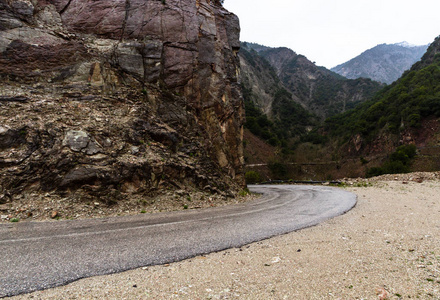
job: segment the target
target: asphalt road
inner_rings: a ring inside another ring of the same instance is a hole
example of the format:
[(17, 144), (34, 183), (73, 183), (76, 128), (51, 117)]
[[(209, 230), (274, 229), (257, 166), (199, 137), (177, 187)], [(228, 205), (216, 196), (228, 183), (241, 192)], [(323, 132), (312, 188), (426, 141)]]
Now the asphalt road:
[(63, 285), (82, 278), (119, 272), (144, 266), (169, 263), (208, 253), (241, 246), (277, 235), (283, 234), (314, 225), (349, 211), (356, 203), (356, 195), (332, 187), (279, 185), (281, 186), (250, 186), (251, 191), (264, 194), (258, 200), (244, 204), (211, 209), (126, 217), (89, 220), (48, 222), (25, 222), (0, 225), (0, 298)]

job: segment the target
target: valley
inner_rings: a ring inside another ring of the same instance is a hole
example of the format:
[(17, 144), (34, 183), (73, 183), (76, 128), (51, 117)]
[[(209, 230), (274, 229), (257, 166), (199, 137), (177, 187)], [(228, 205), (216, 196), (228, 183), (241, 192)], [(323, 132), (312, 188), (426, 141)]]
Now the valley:
[[(318, 67), (304, 57), (286, 48), (272, 48), (250, 43), (242, 43), (240, 58), (242, 70), (242, 86), (246, 109), (245, 155), (247, 178), (253, 182), (257, 177), (263, 180), (291, 179), (298, 180), (331, 180), (347, 177), (363, 177), (384, 172), (398, 173), (412, 171), (437, 171), (440, 167), (438, 162), (440, 156), (439, 123), (438, 64), (436, 58), (439, 49), (438, 38), (428, 47), (411, 47), (401, 44), (385, 47), (381, 45), (364, 53), (352, 61), (357, 61), (367, 53), (371, 59), (372, 53), (381, 52), (377, 60), (384, 56), (402, 58), (391, 51), (413, 49), (412, 61), (417, 62), (407, 70), (401, 67), (399, 79), (389, 85), (362, 78), (350, 80), (322, 67)], [(392, 160), (397, 148), (405, 145), (416, 145), (416, 154), (407, 161)], [(421, 52), (427, 49), (422, 58)], [(391, 52), (385, 55), (386, 49)]]

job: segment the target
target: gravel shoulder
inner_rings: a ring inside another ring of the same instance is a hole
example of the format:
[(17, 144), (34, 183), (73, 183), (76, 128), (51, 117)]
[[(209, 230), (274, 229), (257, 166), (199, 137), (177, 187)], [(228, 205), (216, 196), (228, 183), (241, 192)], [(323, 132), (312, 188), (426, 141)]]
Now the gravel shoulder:
[(389, 175), (369, 180), (348, 180), (345, 189), (358, 195), (357, 207), (346, 214), (313, 227), (263, 241), (237, 249), (232, 249), (167, 265), (142, 268), (122, 273), (79, 280), (66, 286), (15, 297), (13, 299), (223, 299), (440, 299), (440, 200), (440, 182), (438, 173), (419, 173), (403, 175)]

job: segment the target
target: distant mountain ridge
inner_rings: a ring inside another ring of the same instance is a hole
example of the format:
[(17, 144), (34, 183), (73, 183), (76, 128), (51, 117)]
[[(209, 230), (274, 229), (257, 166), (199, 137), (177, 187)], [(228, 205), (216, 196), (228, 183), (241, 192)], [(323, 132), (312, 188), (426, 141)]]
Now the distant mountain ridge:
[(420, 61), (416, 63), (397, 80), (382, 90), (371, 100), (364, 103), (353, 110), (326, 120), (326, 130), (332, 137), (343, 138), (349, 141), (350, 152), (359, 154), (384, 153), (387, 148), (392, 149), (398, 145), (405, 144), (413, 144), (426, 148), (431, 142), (437, 149), (440, 145), (440, 88), (440, 35), (430, 46)]
[(363, 77), (388, 84), (390, 84), (399, 78), (405, 71), (410, 69), (413, 64), (420, 60), (423, 55), (426, 51), (429, 45), (417, 46), (405, 42), (393, 44), (380, 44), (364, 52), (358, 56), (345, 63), (338, 65), (330, 70), (350, 79), (354, 79)]
[[(281, 84), (286, 90), (292, 94), (292, 101), (300, 104), (310, 112), (318, 116), (323, 119), (345, 111), (369, 99), (378, 91), (383, 87), (380, 83), (364, 78), (354, 80), (343, 77), (323, 67), (319, 67), (302, 55), (296, 53), (290, 49), (285, 47), (273, 48), (251, 43), (243, 43), (241, 48), (242, 58), (255, 58), (257, 56), (267, 61), (274, 71)], [(262, 73), (261, 67), (252, 72)], [(266, 102), (265, 108), (267, 113), (268, 104), (271, 104)], [(248, 73), (242, 68), (243, 73)]]
[[(239, 51), (240, 62), (241, 87), (245, 104), (246, 118), (245, 128), (254, 135), (272, 146), (280, 146), (289, 153), (301, 138), (309, 133), (312, 128), (318, 125), (326, 118), (345, 111), (359, 104), (372, 98), (375, 93), (381, 89), (383, 85), (370, 79), (363, 78), (354, 80), (347, 79), (323, 67), (319, 67), (302, 55), (298, 55), (290, 49), (284, 47), (278, 48), (272, 48), (256, 44), (243, 42)], [(245, 131), (245, 139), (251, 143), (256, 138), (250, 137)], [(245, 158), (252, 157), (248, 152), (245, 148)], [(256, 145), (248, 144), (248, 149), (255, 149)]]

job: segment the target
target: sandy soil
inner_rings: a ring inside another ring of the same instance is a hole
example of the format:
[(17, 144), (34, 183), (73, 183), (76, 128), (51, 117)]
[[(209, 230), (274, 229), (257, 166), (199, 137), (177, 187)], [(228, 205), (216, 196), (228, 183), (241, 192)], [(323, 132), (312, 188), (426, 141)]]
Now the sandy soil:
[(354, 182), (346, 189), (358, 195), (358, 206), (348, 213), (317, 226), (242, 247), (191, 259), (169, 265), (148, 267), (113, 275), (84, 279), (62, 287), (20, 296), (14, 299), (418, 299), (440, 299), (440, 181), (434, 176), (429, 180), (402, 181), (411, 179), (391, 176), (379, 180)]

